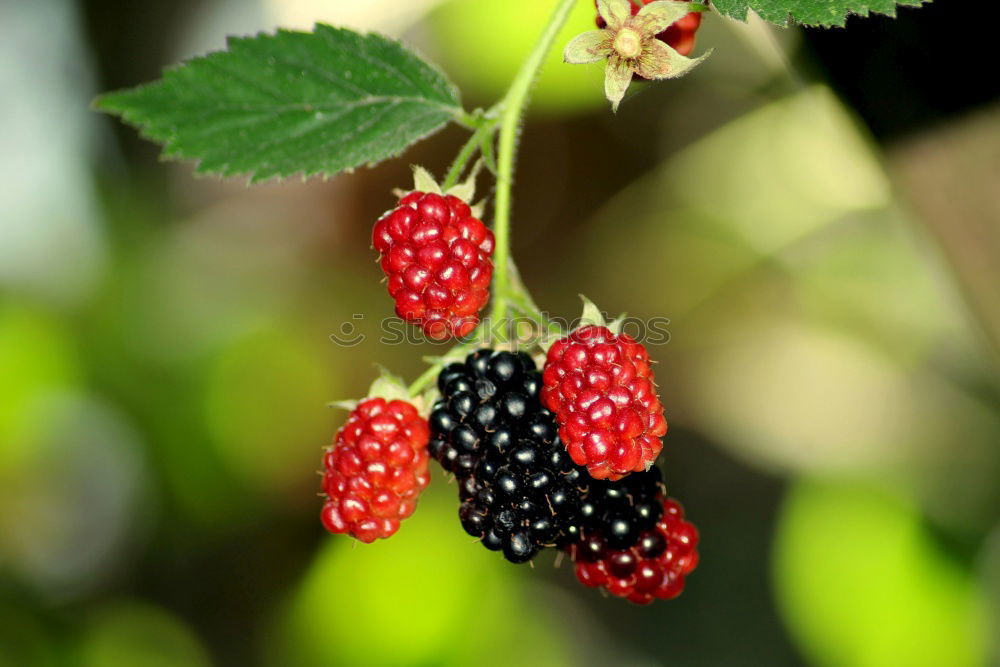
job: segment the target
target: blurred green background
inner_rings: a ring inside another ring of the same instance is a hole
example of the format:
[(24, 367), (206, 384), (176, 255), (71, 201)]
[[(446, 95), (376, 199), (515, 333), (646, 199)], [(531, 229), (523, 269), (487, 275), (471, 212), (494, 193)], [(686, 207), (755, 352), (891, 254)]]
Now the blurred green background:
[[(697, 49), (716, 48), (714, 56), (685, 80), (638, 88), (613, 117), (601, 97), (599, 69), (548, 64), (525, 129), (515, 192), (514, 253), (539, 303), (557, 316), (574, 317), (581, 291), (609, 310), (670, 319), (670, 343), (651, 347), (671, 429), (661, 461), (669, 487), (702, 531), (701, 562), (680, 599), (641, 609), (585, 589), (551, 555), (514, 567), (471, 542), (457, 523), (455, 488), (439, 475), (396, 538), (369, 547), (324, 534), (317, 517), (320, 452), (343, 417), (324, 403), (365, 392), (376, 361), (412, 378), (439, 347), (379, 344), (379, 320), (390, 312), (367, 234), (417, 162), (441, 172), (464, 137), (447, 129), (392, 163), (333, 180), (256, 186), (192, 177), (190, 166), (157, 162), (157, 148), (87, 106), (97, 92), (154, 79), (163, 65), (222, 46), (226, 35), (323, 21), (402, 36), (458, 80), (469, 108), (499, 97), (552, 6), (536, 0), (146, 0), (8, 0), (0, 5), (0, 566), (0, 665), (685, 665), (976, 666), (1000, 660), (1000, 187), (1000, 122), (991, 28), (951, 0), (889, 18), (853, 19), (845, 31), (782, 30), (706, 17)], [(582, 0), (561, 42), (592, 25), (593, 8)], [(355, 348), (338, 347), (329, 338), (349, 323), (367, 339)]]

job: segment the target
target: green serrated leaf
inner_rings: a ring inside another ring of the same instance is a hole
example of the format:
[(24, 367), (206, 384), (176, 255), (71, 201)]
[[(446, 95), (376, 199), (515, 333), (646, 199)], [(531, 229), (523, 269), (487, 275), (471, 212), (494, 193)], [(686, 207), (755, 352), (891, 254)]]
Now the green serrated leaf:
[(228, 176), (249, 175), (252, 182), (297, 174), (325, 176), (397, 155), (409, 145), (435, 131), (461, 112), (457, 90), (440, 71), (397, 42), (376, 34), (364, 35), (318, 23), (313, 32), (281, 30), (274, 34), (229, 39), (227, 49), (166, 69), (161, 81), (103, 95), (96, 100), (95, 108), (119, 115), (149, 138), (165, 145), (165, 158), (198, 160), (197, 172)]
[(791, 20), (804, 25), (819, 26), (844, 26), (848, 16), (852, 14), (866, 16), (873, 13), (895, 16), (896, 6), (917, 6), (932, 0), (713, 0), (712, 4), (721, 14), (741, 20), (746, 20), (748, 10), (752, 10), (765, 20), (783, 26)]

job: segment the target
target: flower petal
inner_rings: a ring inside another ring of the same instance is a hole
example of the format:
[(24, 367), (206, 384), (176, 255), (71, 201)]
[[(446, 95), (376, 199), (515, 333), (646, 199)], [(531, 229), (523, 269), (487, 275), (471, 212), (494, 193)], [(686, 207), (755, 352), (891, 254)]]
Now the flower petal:
[(672, 48), (658, 40), (651, 40), (645, 47), (643, 53), (636, 61), (636, 73), (647, 79), (659, 79), (676, 78), (685, 74), (711, 54), (711, 50), (699, 57), (694, 59), (688, 58), (679, 54)]
[(598, 12), (607, 24), (609, 29), (614, 30), (618, 30), (625, 21), (631, 17), (631, 11), (632, 5), (629, 0), (597, 0)]
[(611, 44), (611, 32), (604, 30), (593, 30), (578, 35), (567, 44), (564, 51), (564, 61), (573, 64), (582, 64), (596, 62), (609, 56), (612, 51)]
[(612, 104), (613, 111), (616, 111), (632, 80), (633, 72), (629, 62), (614, 53), (608, 60), (605, 75), (605, 96)]
[(665, 30), (671, 25), (688, 14), (691, 8), (690, 3), (670, 0), (657, 0), (644, 6), (633, 20), (633, 24), (640, 29), (644, 35), (655, 35)]

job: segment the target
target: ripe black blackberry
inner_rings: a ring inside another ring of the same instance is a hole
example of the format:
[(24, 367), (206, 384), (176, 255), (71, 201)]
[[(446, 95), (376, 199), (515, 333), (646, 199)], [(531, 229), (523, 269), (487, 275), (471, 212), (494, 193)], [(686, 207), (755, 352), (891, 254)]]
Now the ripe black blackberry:
[(611, 482), (586, 478), (581, 493), (579, 529), (575, 542), (577, 557), (586, 560), (599, 560), (606, 552), (629, 549), (646, 540), (656, 538), (649, 536), (663, 515), (664, 489), (660, 469), (654, 465), (647, 470), (633, 473), (617, 481)]
[(554, 416), (540, 404), (541, 374), (528, 354), (482, 349), (468, 356), (465, 362), (452, 364), (443, 369), (437, 381), (441, 396), (430, 415), (431, 439), (428, 452), (446, 469), (454, 473), (459, 483), (460, 508), (459, 515), (464, 529), (492, 550), (500, 550), (510, 562), (521, 563), (531, 559), (542, 547), (571, 544), (579, 533), (580, 485), (587, 472), (572, 462), (558, 438)]

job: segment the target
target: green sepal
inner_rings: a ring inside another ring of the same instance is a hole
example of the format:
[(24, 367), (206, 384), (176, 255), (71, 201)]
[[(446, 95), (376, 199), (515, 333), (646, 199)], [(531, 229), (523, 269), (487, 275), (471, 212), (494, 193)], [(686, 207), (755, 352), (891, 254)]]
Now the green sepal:
[(407, 384), (398, 376), (392, 373), (382, 365), (375, 364), (379, 371), (379, 375), (368, 389), (367, 398), (381, 397), (387, 401), (398, 400), (412, 402), (413, 398), (409, 393)]
[[(465, 202), (470, 202), (475, 195), (475, 182), (482, 167), (482, 160), (478, 160), (465, 180), (444, 191), (441, 186), (429, 171), (421, 165), (412, 165), (414, 184), (412, 191), (416, 191), (441, 195), (453, 195)], [(400, 198), (408, 193), (398, 189), (393, 192)], [(481, 213), (475, 217), (481, 217)]]
[(624, 322), (627, 318), (627, 313), (621, 313), (619, 316), (607, 324), (607, 328), (613, 333), (617, 335), (621, 333)]
[[(457, 197), (463, 201), (469, 203), (475, 197), (476, 185), (476, 180), (483, 166), (483, 160), (480, 159), (476, 161), (465, 180), (456, 184), (447, 190), (445, 194)], [(482, 214), (475, 216), (478, 218)]]
[(422, 166), (418, 165), (413, 165), (414, 186), (413, 191), (438, 194), (443, 194), (442, 190), (435, 178), (431, 175), (429, 171)]
[(380, 374), (372, 383), (363, 399), (340, 400), (329, 403), (327, 406), (352, 411), (364, 400), (370, 398), (382, 398), (387, 401), (400, 400), (408, 402), (415, 405), (419, 411), (422, 407), (419, 400), (411, 396), (406, 385), (400, 377), (392, 373), (385, 368), (376, 364)]
[(581, 328), (587, 326), (606, 326), (606, 321), (602, 312), (594, 303), (585, 296), (581, 294), (579, 296), (583, 303), (583, 310), (579, 320), (579, 324), (577, 328)]

